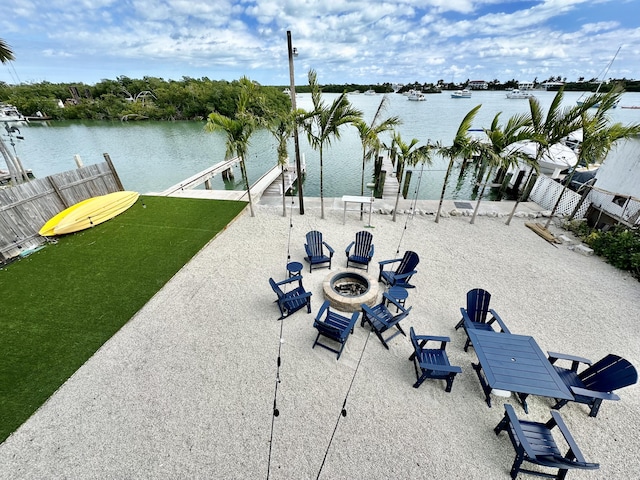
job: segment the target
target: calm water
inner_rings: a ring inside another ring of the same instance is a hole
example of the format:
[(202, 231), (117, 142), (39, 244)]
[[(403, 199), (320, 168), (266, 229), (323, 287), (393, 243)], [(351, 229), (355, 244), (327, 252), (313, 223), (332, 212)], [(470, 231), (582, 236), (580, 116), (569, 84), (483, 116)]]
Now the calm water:
[[(126, 189), (144, 193), (160, 191), (222, 160), (225, 152), (225, 139), (222, 134), (204, 132), (204, 122), (94, 122), (71, 121), (32, 125), (20, 128), (24, 140), (17, 141), (15, 149), (26, 168), (31, 168), (38, 178), (75, 168), (74, 155), (79, 154), (85, 164), (103, 162), (103, 153), (109, 153)], [(430, 140), (449, 145), (462, 119), (475, 105), (482, 104), (472, 128), (488, 128), (496, 113), (500, 112), (503, 124), (512, 114), (528, 112), (528, 101), (506, 99), (504, 92), (474, 92), (471, 99), (452, 99), (448, 93), (428, 95), (426, 102), (414, 102), (401, 95), (391, 93), (385, 116), (398, 115), (404, 123), (397, 129), (406, 142), (415, 137), (422, 144)], [(324, 193), (326, 197), (360, 194), (360, 184), (362, 149), (355, 128), (345, 127), (341, 132), (341, 139), (333, 141), (324, 154)], [(275, 143), (268, 132), (260, 131), (252, 137), (247, 167), (251, 183), (277, 162)], [(418, 199), (439, 199), (447, 161), (434, 156), (432, 166), (425, 167), (418, 192)], [(319, 196), (319, 154), (310, 148), (304, 134), (300, 134), (301, 152), (306, 157), (307, 175), (304, 186), (304, 196)], [(370, 121), (378, 107), (382, 95), (370, 96), (360, 94), (348, 96), (353, 105), (363, 111), (365, 120)], [(458, 179), (458, 172), (453, 172), (446, 198), (473, 199), (470, 179)], [(612, 120), (624, 123), (640, 122), (640, 110), (618, 108), (612, 111)], [(640, 105), (640, 93), (625, 93), (620, 105)], [(545, 111), (553, 99), (554, 92), (535, 92)], [(299, 108), (312, 109), (310, 94), (300, 94), (297, 101)], [(579, 93), (567, 92), (564, 105), (572, 106), (579, 97)], [(234, 188), (217, 177), (213, 181), (215, 189)], [(415, 170), (410, 196), (415, 195), (419, 174)], [(327, 93), (325, 100), (328, 104), (337, 96)], [(374, 166), (370, 163), (367, 167), (369, 179)], [(242, 188), (238, 171), (236, 188)], [(293, 141), (289, 149), (293, 158)]]

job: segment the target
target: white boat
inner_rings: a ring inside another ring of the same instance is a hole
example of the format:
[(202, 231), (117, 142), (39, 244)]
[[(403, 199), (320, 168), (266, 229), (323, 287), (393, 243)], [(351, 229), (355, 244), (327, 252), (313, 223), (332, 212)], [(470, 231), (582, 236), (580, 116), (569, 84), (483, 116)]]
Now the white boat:
[(506, 94), (506, 98), (511, 99), (528, 99), (535, 96), (532, 93), (518, 89), (512, 89), (511, 91)]
[(423, 93), (416, 90), (410, 90), (408, 96), (408, 100), (413, 101), (426, 101), (426, 97)]
[[(539, 165), (540, 173), (544, 174), (552, 178), (560, 178), (562, 171), (575, 167), (578, 161), (576, 153), (569, 147), (561, 143), (557, 143), (549, 147), (538, 161)], [(512, 152), (517, 151), (523, 153), (532, 159), (536, 159), (538, 145), (535, 142), (529, 141), (514, 143), (509, 150)]]
[(471, 98), (471, 91), (467, 89), (462, 89), (464, 90), (457, 90), (451, 93), (451, 98)]
[(15, 106), (7, 104), (0, 104), (0, 122), (27, 123), (27, 119), (21, 114)]
[(364, 95), (376, 95), (376, 91), (372, 89), (371, 89), (364, 91)]

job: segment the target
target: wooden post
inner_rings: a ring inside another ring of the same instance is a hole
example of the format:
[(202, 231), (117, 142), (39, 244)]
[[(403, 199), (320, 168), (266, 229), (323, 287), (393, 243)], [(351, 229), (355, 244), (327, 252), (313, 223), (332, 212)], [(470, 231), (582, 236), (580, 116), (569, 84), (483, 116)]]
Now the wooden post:
[(103, 153), (103, 155), (114, 177), (117, 186), (120, 191), (124, 191), (125, 190), (123, 185), (112, 162), (108, 153)]
[(412, 171), (411, 170), (407, 170), (404, 181), (402, 193), (404, 199), (407, 199), (407, 196), (409, 188), (412, 175)]
[(47, 176), (49, 177), (46, 177), (51, 185), (56, 194), (61, 201), (65, 209), (71, 206), (67, 201), (63, 195), (59, 187), (52, 176)]
[[(582, 195), (576, 206), (568, 219), (568, 221), (574, 220), (573, 219), (591, 191), (595, 182), (595, 181), (591, 185), (586, 188), (584, 193)], [(596, 180), (598, 179), (593, 179)]]

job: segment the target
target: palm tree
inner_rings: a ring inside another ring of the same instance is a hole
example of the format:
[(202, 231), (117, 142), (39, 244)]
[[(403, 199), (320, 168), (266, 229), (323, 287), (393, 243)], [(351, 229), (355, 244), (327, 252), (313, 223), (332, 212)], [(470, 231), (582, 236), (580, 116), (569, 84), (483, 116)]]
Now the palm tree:
[(610, 124), (610, 120), (607, 115), (610, 109), (616, 107), (622, 93), (621, 89), (615, 88), (598, 100), (597, 109), (593, 115), (588, 110), (582, 113), (582, 125), (583, 139), (579, 148), (577, 161), (564, 185), (544, 228), (549, 228), (550, 223), (560, 204), (562, 198), (578, 166), (583, 164), (586, 168), (595, 163), (603, 163), (611, 149), (618, 140), (629, 138), (640, 134), (640, 124), (636, 123), (625, 126), (620, 123)]
[[(379, 137), (384, 132), (392, 130), (394, 127), (402, 123), (398, 116), (389, 117), (384, 120), (379, 122), (380, 116), (385, 109), (388, 102), (388, 96), (384, 95), (372, 120), (369, 125), (361, 119), (357, 120), (354, 124), (357, 129), (362, 145), (363, 152), (362, 161), (361, 190), (360, 195), (364, 196), (365, 174), (366, 162), (372, 158), (376, 158), (383, 145)], [(363, 204), (361, 204), (360, 218), (362, 219), (363, 211)]]
[(483, 129), (490, 143), (479, 143), (481, 161), (487, 161), (489, 165), (489, 171), (486, 177), (486, 181), (482, 185), (470, 223), (474, 224), (475, 220), (487, 183), (492, 177), (493, 171), (497, 168), (507, 169), (512, 166), (523, 160), (528, 162), (532, 162), (527, 156), (516, 150), (507, 148), (515, 143), (530, 139), (532, 134), (531, 124), (531, 120), (529, 116), (525, 114), (521, 114), (515, 115), (509, 118), (504, 128), (498, 124), (501, 111), (495, 115), (490, 129)]
[(6, 63), (7, 61), (11, 61), (15, 59), (13, 52), (9, 46), (4, 40), (0, 39), (0, 63)]
[(453, 141), (453, 144), (449, 147), (445, 147), (438, 145), (438, 150), (441, 155), (449, 158), (449, 162), (445, 176), (443, 186), (435, 219), (435, 222), (438, 223), (448, 181), (455, 159), (460, 158), (469, 158), (478, 150), (477, 141), (469, 136), (468, 133), (476, 114), (482, 105), (478, 105), (469, 111), (460, 124)]
[[(580, 128), (582, 114), (599, 102), (600, 95), (593, 95), (580, 105), (560, 109), (563, 98), (563, 87), (555, 95), (545, 117), (537, 97), (529, 97), (529, 103), (533, 132), (532, 139), (537, 145), (535, 161), (536, 165), (542, 156), (550, 147)], [(520, 202), (524, 200), (525, 191), (517, 200), (505, 224), (509, 225)], [(531, 168), (525, 184), (526, 186), (529, 182), (534, 170)]]
[(400, 174), (398, 178), (398, 188), (392, 220), (395, 222), (402, 188), (402, 177), (404, 173), (404, 168), (405, 164), (414, 166), (420, 163), (431, 165), (431, 155), (432, 145), (417, 146), (419, 141), (414, 138), (408, 144), (403, 141), (399, 133), (394, 132), (390, 146), (386, 149), (396, 158), (396, 171)]
[(254, 102), (259, 103), (255, 84), (245, 76), (240, 79), (240, 92), (236, 111), (232, 119), (216, 112), (211, 113), (208, 117), (205, 129), (208, 131), (221, 131), (227, 136), (225, 158), (229, 159), (235, 156), (239, 156), (242, 176), (247, 192), (250, 209), (251, 217), (255, 217), (253, 208), (250, 188), (245, 164), (250, 138), (257, 127), (260, 123), (260, 119), (253, 114), (250, 109), (251, 105), (250, 102)]
[(347, 98), (346, 93), (342, 93), (330, 106), (326, 106), (322, 100), (321, 90), (317, 82), (317, 76), (315, 70), (310, 70), (308, 76), (314, 110), (304, 116), (303, 126), (307, 134), (308, 140), (313, 148), (319, 150), (320, 164), (320, 188), (321, 210), (321, 219), (324, 219), (323, 170), (323, 150), (325, 144), (330, 145), (332, 138), (340, 139), (340, 126), (355, 122), (362, 117), (362, 112), (352, 107)]
[[(288, 139), (292, 136), (295, 126), (295, 118), (296, 113), (292, 111), (286, 111), (271, 115), (269, 120), (267, 121), (266, 126), (269, 131), (274, 137), (277, 143), (277, 164), (281, 167), (282, 187), (283, 196), (282, 200), (283, 210), (283, 216), (286, 216), (285, 181), (285, 169), (288, 159)], [(297, 174), (301, 175), (301, 171)]]

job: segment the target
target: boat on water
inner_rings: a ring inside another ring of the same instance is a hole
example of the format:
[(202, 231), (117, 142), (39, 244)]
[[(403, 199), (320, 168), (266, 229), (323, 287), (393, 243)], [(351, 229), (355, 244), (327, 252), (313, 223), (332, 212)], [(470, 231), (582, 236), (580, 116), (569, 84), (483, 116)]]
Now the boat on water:
[(15, 106), (8, 104), (0, 104), (0, 122), (15, 123), (22, 123), (26, 124), (27, 120), (24, 115), (21, 114)]
[(464, 90), (457, 90), (451, 93), (451, 98), (471, 98), (472, 91), (471, 93), (471, 91), (467, 89), (462, 89)]
[[(540, 173), (544, 174), (554, 179), (563, 177), (563, 172), (576, 166), (578, 158), (575, 152), (569, 147), (562, 143), (557, 143), (545, 150), (538, 161)], [(536, 159), (538, 145), (532, 141), (524, 141), (513, 144), (510, 149), (511, 152), (520, 152), (533, 159)]]
[(413, 101), (426, 101), (426, 97), (423, 93), (416, 90), (410, 90), (408, 96), (407, 95), (408, 100)]
[(511, 91), (506, 94), (506, 98), (511, 99), (528, 99), (535, 96), (533, 94), (527, 91), (522, 90), (518, 89), (512, 89)]
[(376, 91), (372, 89), (371, 89), (364, 91), (364, 95), (376, 95)]

